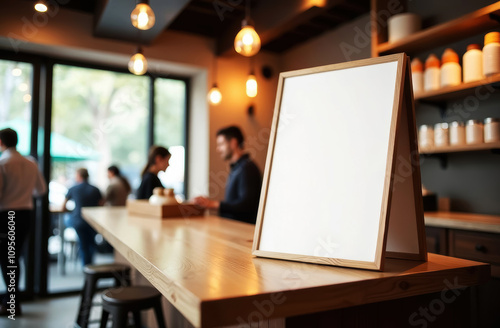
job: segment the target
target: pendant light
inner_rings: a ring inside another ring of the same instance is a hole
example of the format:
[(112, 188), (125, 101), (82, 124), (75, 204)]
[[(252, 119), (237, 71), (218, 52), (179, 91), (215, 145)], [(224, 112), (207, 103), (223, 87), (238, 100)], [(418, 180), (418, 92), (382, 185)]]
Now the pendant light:
[(222, 96), (220, 91), (218, 88), (217, 83), (213, 83), (212, 87), (209, 92), (208, 97), (208, 101), (213, 105), (217, 105), (221, 102), (222, 98)]
[(258, 90), (258, 86), (256, 78), (253, 67), (254, 67), (253, 62), (253, 58), (251, 58), (250, 61), (250, 73), (247, 79), (246, 84), (246, 93), (248, 97), (253, 98), (257, 96)]
[[(216, 82), (214, 82), (211, 89), (210, 90), (207, 97), (210, 104), (214, 105), (218, 105), (221, 101), (222, 100), (222, 96)], [(217, 81), (217, 59), (215, 56), (213, 67), (214, 81)]]
[(248, 77), (246, 83), (246, 93), (248, 97), (252, 98), (256, 97), (258, 90), (258, 86), (256, 78), (253, 72), (253, 70)]
[(144, 55), (143, 55), (141, 47), (138, 47), (136, 54), (133, 55), (130, 59), (128, 64), (128, 68), (130, 72), (136, 75), (144, 75), (147, 71), (147, 61)]
[(43, 13), (47, 12), (48, 8), (48, 7), (45, 1), (43, 0), (38, 0), (34, 7), (36, 11)]
[(155, 23), (155, 16), (153, 11), (149, 5), (149, 0), (138, 0), (137, 4), (135, 8), (131, 13), (131, 21), (133, 26), (141, 30), (147, 30), (153, 27)]
[(242, 23), (242, 28), (236, 36), (234, 42), (234, 47), (236, 52), (244, 56), (250, 57), (258, 53), (260, 49), (261, 45), (261, 41), (259, 36), (255, 30), (252, 22), (250, 18), (250, 0), (246, 0), (246, 16)]

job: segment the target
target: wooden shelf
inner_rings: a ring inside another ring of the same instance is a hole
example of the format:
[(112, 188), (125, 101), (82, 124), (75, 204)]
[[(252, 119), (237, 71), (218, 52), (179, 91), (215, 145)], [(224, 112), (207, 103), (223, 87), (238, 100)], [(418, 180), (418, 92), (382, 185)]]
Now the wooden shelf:
[(456, 229), (470, 230), (494, 233), (500, 233), (500, 216), (457, 212), (425, 212), (424, 215), (426, 227), (427, 226)]
[(500, 1), (471, 13), (451, 21), (431, 27), (416, 33), (400, 41), (391, 43), (387, 42), (379, 44), (376, 48), (379, 55), (383, 55), (400, 52), (405, 52), (408, 54), (412, 54), (448, 44), (457, 41), (482, 33), (500, 26), (499, 22), (491, 18), (496, 16), (500, 18)]
[(500, 142), (496, 142), (492, 143), (487, 143), (477, 144), (458, 146), (445, 146), (445, 147), (421, 149), (419, 154), (435, 154), (446, 153), (459, 152), (474, 151), (489, 150), (496, 149), (500, 149)]
[(446, 87), (435, 90), (421, 92), (414, 95), (414, 99), (424, 102), (442, 102), (472, 95), (478, 97), (484, 96), (491, 93), (498, 92), (498, 87), (494, 84), (500, 84), (500, 74), (496, 74), (487, 78), (473, 82), (463, 83), (459, 85)]

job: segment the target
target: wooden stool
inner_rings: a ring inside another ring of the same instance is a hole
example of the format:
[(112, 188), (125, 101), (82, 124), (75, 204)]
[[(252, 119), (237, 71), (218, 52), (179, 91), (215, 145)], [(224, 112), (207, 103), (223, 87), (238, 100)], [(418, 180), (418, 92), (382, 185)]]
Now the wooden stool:
[(132, 287), (115, 288), (104, 291), (102, 295), (102, 304), (103, 308), (100, 327), (105, 328), (106, 326), (109, 314), (112, 314), (113, 324), (112, 328), (123, 328), (127, 326), (128, 313), (132, 311), (136, 328), (141, 328), (141, 320), (140, 311), (152, 308), (154, 308), (159, 328), (166, 328), (165, 322), (162, 310), (161, 299), (162, 295), (155, 288), (146, 286), (134, 286)]
[(130, 286), (130, 267), (122, 264), (104, 264), (100, 265), (86, 265), (83, 270), (85, 277), (85, 281), (82, 293), (79, 311), (76, 320), (77, 325), (82, 328), (87, 328), (88, 326), (89, 316), (92, 305), (92, 301), (97, 287), (97, 283), (99, 279), (110, 278), (115, 278), (115, 286)]

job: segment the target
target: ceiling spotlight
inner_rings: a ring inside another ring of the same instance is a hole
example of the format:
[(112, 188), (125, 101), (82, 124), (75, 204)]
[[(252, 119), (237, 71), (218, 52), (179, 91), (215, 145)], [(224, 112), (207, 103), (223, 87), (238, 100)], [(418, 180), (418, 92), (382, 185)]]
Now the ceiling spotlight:
[(139, 47), (136, 54), (133, 55), (130, 59), (128, 64), (128, 68), (130, 72), (136, 75), (144, 75), (147, 71), (147, 61), (145, 57), (142, 52), (142, 49)]
[(139, 0), (135, 8), (131, 13), (131, 21), (133, 26), (141, 30), (147, 30), (153, 27), (155, 23), (155, 17), (154, 13), (152, 9), (149, 5), (149, 0)]
[(42, 13), (47, 12), (48, 8), (46, 2), (44, 0), (40, 0), (34, 5), (35, 10)]

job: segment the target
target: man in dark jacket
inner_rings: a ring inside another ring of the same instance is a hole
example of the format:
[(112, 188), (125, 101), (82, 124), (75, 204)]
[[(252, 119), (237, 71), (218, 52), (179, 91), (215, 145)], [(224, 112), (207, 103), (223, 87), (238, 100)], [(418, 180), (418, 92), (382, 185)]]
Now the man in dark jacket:
[(222, 201), (211, 200), (204, 197), (199, 197), (195, 198), (195, 202), (199, 205), (206, 208), (218, 210), (220, 216), (229, 218), (249, 223), (255, 224), (259, 203), (262, 179), (260, 171), (256, 165), (244, 151), (244, 138), (240, 129), (234, 125), (220, 130), (216, 133), (217, 139), (217, 150), (221, 155), (222, 159), (230, 162), (231, 169), (226, 183), (225, 194), (225, 199)]

